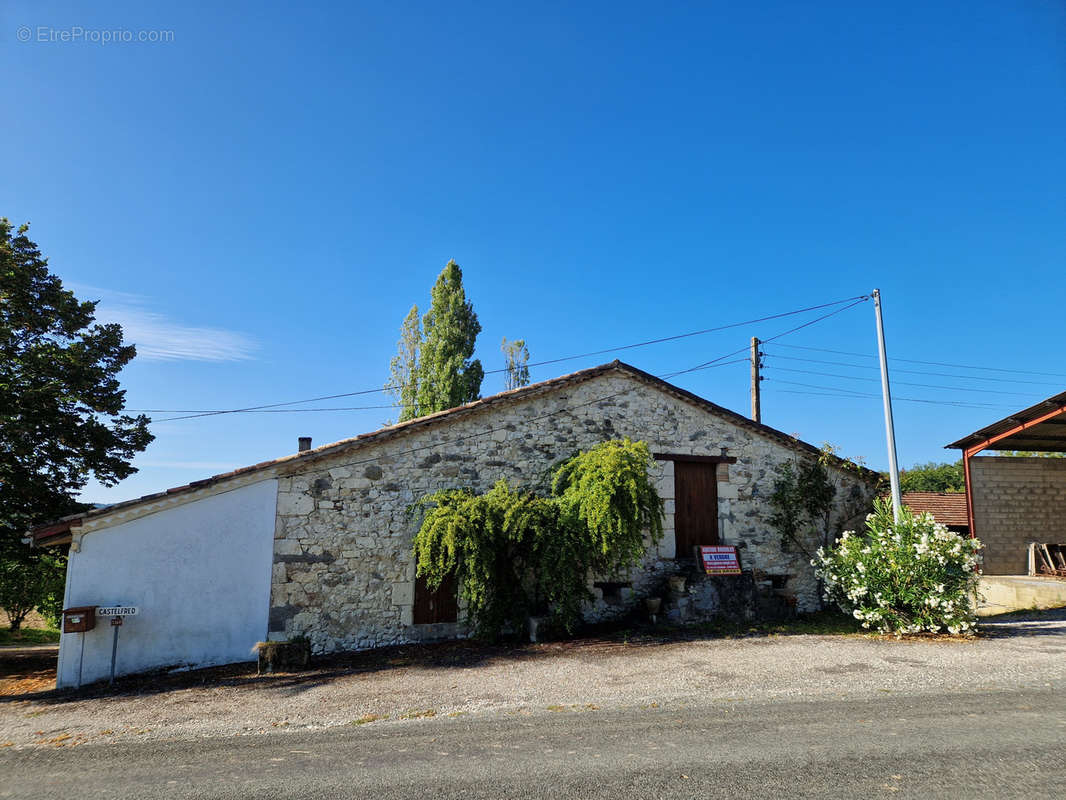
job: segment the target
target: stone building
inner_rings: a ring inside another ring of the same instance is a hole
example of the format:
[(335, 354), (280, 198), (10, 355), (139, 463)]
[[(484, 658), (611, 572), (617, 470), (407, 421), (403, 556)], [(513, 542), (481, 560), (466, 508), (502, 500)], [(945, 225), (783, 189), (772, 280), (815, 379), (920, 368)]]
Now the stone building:
[[(780, 463), (818, 457), (821, 451), (789, 435), (750, 420), (630, 366), (616, 361), (324, 446), (64, 520), (34, 532), (40, 544), (71, 544), (66, 606), (130, 603), (141, 611), (122, 633), (130, 642), (120, 656), (119, 673), (162, 667), (207, 665), (247, 659), (254, 641), (307, 636), (318, 654), (464, 634), (453, 586), (431, 594), (416, 577), (410, 548), (418, 522), (408, 510), (416, 499), (435, 490), (462, 487), (485, 491), (500, 479), (529, 486), (560, 460), (605, 440), (624, 437), (647, 442), (656, 457), (653, 477), (665, 504), (664, 538), (648, 552), (644, 565), (625, 576), (589, 576), (596, 601), (586, 610), (589, 620), (627, 613), (641, 598), (661, 591), (668, 577), (688, 567), (695, 544), (737, 545), (743, 566), (753, 579), (804, 612), (817, 608), (817, 584), (807, 556), (796, 547), (783, 547), (780, 533), (770, 525), (768, 500)], [(839, 528), (866, 514), (876, 490), (877, 474), (832, 457), (829, 472), (837, 489), (832, 522)], [(63, 634), (61, 646), (59, 685), (98, 679), (111, 649), (107, 639), (91, 632)]]

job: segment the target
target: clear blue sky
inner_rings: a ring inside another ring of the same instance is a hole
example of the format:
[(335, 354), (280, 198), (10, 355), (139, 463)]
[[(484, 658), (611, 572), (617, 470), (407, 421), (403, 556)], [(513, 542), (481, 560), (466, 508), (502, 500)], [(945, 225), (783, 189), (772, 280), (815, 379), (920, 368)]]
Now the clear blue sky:
[[(900, 397), (992, 403), (994, 409), (897, 402), (901, 463), (950, 458), (943, 444), (1066, 387), (1062, 334), (1066, 245), (1066, 13), (1057, 1), (943, 3), (529, 3), (519, 10), (493, 3), (205, 4), (6, 2), (0, 10), (0, 71), (7, 78), (0, 213), (31, 226), (54, 271), (86, 299), (101, 299), (100, 316), (123, 321), (142, 354), (122, 375), (132, 409), (221, 409), (380, 387), (411, 303), (426, 305), (432, 280), (450, 257), (458, 261), (483, 328), (477, 351), (488, 369), (501, 367), (500, 338), (526, 337), (534, 361), (679, 333), (883, 289), (890, 354), (903, 358), (1053, 373), (1014, 383), (894, 373), (894, 380), (962, 387), (956, 390), (896, 385)], [(294, 451), (299, 434), (323, 443), (377, 428), (388, 410), (232, 416), (154, 423), (157, 441), (137, 461), (141, 472), (115, 488), (88, 487), (86, 500), (116, 501)], [(786, 367), (876, 378), (876, 371), (782, 360), (774, 354), (863, 363), (875, 361), (768, 346), (763, 421), (816, 443), (828, 440), (879, 469), (886, 465), (881, 407), (876, 399), (790, 394), (787, 381), (876, 392), (877, 383), (785, 372)], [(786, 320), (624, 352), (620, 357), (655, 374), (694, 365), (790, 327)], [(781, 340), (789, 344), (874, 354), (876, 337), (871, 303)], [(748, 368), (739, 364), (682, 376), (678, 384), (737, 411), (747, 412)], [(535, 380), (609, 360), (608, 355), (533, 369)], [(104, 30), (118, 37), (162, 30), (169, 41), (103, 43)], [(940, 368), (941, 372), (1004, 378), (1013, 374)], [(322, 406), (379, 404), (371, 395)], [(485, 379), (485, 395), (503, 385), (496, 374)]]

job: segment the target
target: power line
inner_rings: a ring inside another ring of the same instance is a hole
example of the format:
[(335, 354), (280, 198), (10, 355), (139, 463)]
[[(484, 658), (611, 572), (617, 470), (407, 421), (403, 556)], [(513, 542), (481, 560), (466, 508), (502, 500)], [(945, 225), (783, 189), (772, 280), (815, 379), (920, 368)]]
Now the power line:
[[(394, 454), (400, 456), (456, 444), (482, 436), (486, 436), (502, 430), (507, 430), (506, 426), (500, 426), (459, 437), (448, 442), (440, 443), (431, 443)], [(632, 388), (627, 388), (622, 390), (581, 403), (552, 411), (526, 419), (526, 423), (536, 421), (605, 401), (629, 393)], [(672, 376), (687, 373), (715, 365), (725, 365), (725, 361), (737, 351), (723, 355), (697, 366), (658, 376), (662, 381)], [(378, 456), (366, 459), (349, 462), (351, 466), (377, 461)], [(777, 339), (808, 325), (804, 325), (781, 333), (771, 338)], [(737, 359), (743, 361), (748, 359)]]
[[(989, 393), (1003, 395), (1008, 395), (1030, 397), (1032, 393), (975, 388), (939, 385), (900, 381), (892, 381), (897, 385), (968, 392)], [(810, 370), (795, 369), (784, 367), (773, 367), (774, 370), (787, 372), (822, 376), (879, 383), (880, 379), (863, 376), (855, 376)]]
[[(1025, 380), (1017, 378), (1008, 378), (972, 375), (964, 375), (924, 370), (894, 368), (892, 373), (899, 373), (932, 376), (968, 380), (1046, 386), (1061, 386), (1059, 382)], [(793, 356), (788, 356), (777, 353), (764, 353), (768, 358), (775, 359), (838, 366), (843, 366), (857, 369), (878, 370), (878, 366), (859, 364), (830, 360), (805, 358)]]
[[(935, 400), (921, 400), (909, 397), (898, 397), (893, 394), (892, 399), (910, 403), (926, 403), (932, 405), (950, 405), (955, 409), (974, 409), (985, 412), (989, 409), (1013, 409), (1014, 405), (997, 405), (989, 403), (978, 405), (972, 405), (968, 403), (941, 403)], [(804, 395), (808, 397), (834, 397), (840, 400), (880, 400), (882, 395), (840, 395), (832, 391), (802, 391), (798, 389), (778, 389), (782, 395)]]
[[(774, 341), (795, 332), (815, 324), (869, 300), (869, 295), (863, 295), (852, 299), (854, 301), (843, 307), (770, 337), (760, 340), (760, 344)], [(666, 377), (673, 377), (690, 372), (696, 371), (714, 362), (713, 361), (684, 370), (672, 373)], [(744, 352), (748, 352), (750, 347), (746, 346), (721, 357), (724, 358)]]
[[(853, 398), (866, 398), (881, 399), (881, 394), (865, 393), (841, 387), (825, 386), (785, 380), (773, 379), (776, 383), (821, 390), (827, 392), (826, 396)], [(991, 408), (1009, 408), (1014, 406), (1006, 406), (1002, 404), (985, 403), (973, 401), (934, 400), (923, 398), (899, 397), (893, 394), (893, 400), (899, 400), (927, 404), (986, 409)]]
[[(337, 412), (390, 409), (395, 409), (397, 405), (380, 405), (349, 407), (308, 408), (256, 409), (240, 413), (259, 414), (282, 413), (321, 412)], [(151, 423), (172, 421), (176, 419), (194, 418), (196, 416), (205, 416), (214, 413), (209, 411), (189, 409), (127, 409), (127, 411), (138, 413), (180, 413), (194, 415), (187, 417), (153, 420)], [(740, 363), (748, 363), (749, 359), (743, 358), (713, 363), (700, 368), (706, 369)]]
[[(1066, 378), (1066, 373), (1055, 373), (1013, 369), (966, 365), (951, 363), (899, 358), (892, 357), (888, 360), (898, 362), (966, 369), (1021, 374)], [(782, 344), (781, 347), (839, 354), (867, 358), (878, 358), (875, 355), (808, 346)]]
[[(526, 366), (535, 367), (651, 345), (759, 323), (832, 307), (848, 304), (841, 308), (766, 340), (770, 341), (816, 323), (867, 300), (867, 294), (793, 310), (677, 335), (665, 337), (574, 355), (532, 363)], [(186, 416), (165, 419), (160, 422), (226, 414), (241, 413), (370, 394), (394, 390), (399, 387), (393, 385), (387, 385), (380, 388), (368, 389), (290, 401), (230, 409), (197, 412)], [(670, 374), (670, 377), (695, 371), (716, 363), (717, 359), (697, 366)], [(507, 368), (485, 371), (490, 374), (506, 372)], [(728, 354), (724, 358), (747, 350), (745, 349)]]

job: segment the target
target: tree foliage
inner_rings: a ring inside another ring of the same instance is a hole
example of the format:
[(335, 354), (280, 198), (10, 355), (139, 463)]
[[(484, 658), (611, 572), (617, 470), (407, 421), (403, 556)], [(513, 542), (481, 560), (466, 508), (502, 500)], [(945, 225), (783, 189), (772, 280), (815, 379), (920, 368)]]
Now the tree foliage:
[(26, 617), (35, 609), (40, 609), (42, 613), (54, 626), (58, 626), (63, 601), (66, 559), (61, 555), (49, 552), (9, 552), (0, 555), (0, 605), (6, 613), (11, 631), (18, 631)]
[(902, 492), (965, 492), (965, 480), (962, 459), (953, 463), (944, 463), (930, 462), (916, 465), (900, 472), (900, 488)]
[(1062, 458), (1066, 457), (1066, 453), (1061, 452), (1043, 451), (1002, 450), (997, 451), (993, 451), (995, 455), (999, 457), (1058, 458)]
[(482, 329), (471, 304), (467, 299), (462, 282), (462, 271), (455, 261), (451, 259), (440, 274), (431, 292), (431, 305), (422, 322), (424, 336), (418, 370), (417, 400), (419, 414), (427, 414), (456, 407), (465, 403), (478, 399), (484, 372), (480, 361), (472, 358), (477, 336)]
[(501, 348), (505, 356), (506, 382), (506, 391), (528, 385), (530, 381), (528, 364), (529, 354), (525, 341), (521, 339), (509, 341), (504, 337), (502, 341)]
[(390, 362), (390, 379), (386, 386), (393, 395), (399, 410), (399, 422), (456, 407), (479, 398), (484, 372), (480, 360), (472, 359), (477, 336), (482, 329), (471, 304), (466, 298), (461, 269), (452, 259), (441, 272), (431, 292), (431, 304), (428, 312), (420, 319), (418, 305), (413, 306), (402, 324), (397, 353)]
[(79, 302), (48, 269), (48, 263), (29, 236), (26, 224), (15, 230), (6, 217), (0, 220), (0, 552), (7, 564), (4, 574), (12, 575), (11, 563), (22, 563), (26, 570), (43, 570), (40, 553), (31, 552), (20, 540), (31, 525), (63, 516), (83, 508), (73, 497), (92, 477), (108, 486), (134, 473), (130, 460), (152, 440), (147, 417), (123, 414), (124, 397), (117, 374), (136, 355), (133, 345), (124, 345), (120, 325), (95, 323), (93, 302)]
[(480, 495), (465, 489), (445, 490), (425, 497), (417, 504), (425, 513), (413, 544), (419, 575), (425, 576), (430, 587), (436, 588), (453, 573), (470, 620), (479, 635), (493, 639), (506, 629), (518, 630), (529, 615), (547, 611), (558, 624), (569, 632), (580, 619), (582, 606), (590, 597), (587, 582), (590, 574), (613, 575), (641, 562), (648, 545), (661, 539), (663, 505), (647, 474), (653, 462), (646, 444), (625, 439), (605, 442), (562, 463), (553, 472), (549, 497), (499, 481), (489, 492)]
[(414, 305), (405, 318), (401, 328), (401, 337), (398, 343), (398, 351), (390, 363), (390, 381), (386, 386), (394, 395), (400, 410), (398, 421), (403, 422), (418, 416), (419, 365), (423, 335), (418, 306)]

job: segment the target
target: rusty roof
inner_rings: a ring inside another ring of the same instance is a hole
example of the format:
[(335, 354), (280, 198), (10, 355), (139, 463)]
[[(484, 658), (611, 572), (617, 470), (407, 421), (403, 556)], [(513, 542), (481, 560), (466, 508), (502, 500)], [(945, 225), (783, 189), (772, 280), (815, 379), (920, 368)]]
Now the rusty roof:
[(1044, 452), (1066, 452), (1066, 391), (1046, 399), (945, 446), (949, 449), (967, 450), (992, 440), (993, 449)]
[[(271, 468), (291, 465), (294, 472), (301, 465), (348, 450), (395, 438), (411, 431), (437, 425), (454, 418), (464, 417), (495, 406), (557, 390), (566, 386), (578, 384), (611, 372), (623, 374), (725, 418), (734, 424), (773, 439), (790, 448), (816, 456), (824, 454), (820, 449), (788, 434), (727, 409), (631, 365), (616, 360), (608, 363), (489, 396), (455, 408), (416, 418), (306, 451), (295, 453), (216, 475), (184, 485), (107, 506), (96, 508), (36, 527), (31, 530), (34, 541), (40, 544), (61, 544), (69, 540), (69, 529), (81, 525), (85, 519), (102, 516), (140, 504), (203, 488), (231, 479)], [(852, 461), (832, 456), (836, 464), (854, 469), (867, 481), (881, 480), (879, 474)]]
[(902, 494), (902, 503), (916, 513), (930, 513), (938, 523), (950, 526), (969, 526), (967, 509), (966, 494), (962, 492), (908, 492)]

